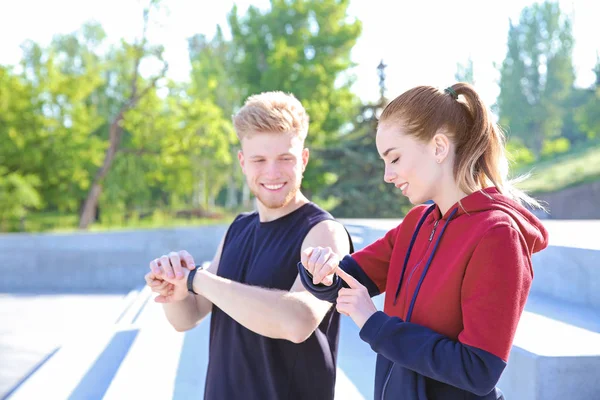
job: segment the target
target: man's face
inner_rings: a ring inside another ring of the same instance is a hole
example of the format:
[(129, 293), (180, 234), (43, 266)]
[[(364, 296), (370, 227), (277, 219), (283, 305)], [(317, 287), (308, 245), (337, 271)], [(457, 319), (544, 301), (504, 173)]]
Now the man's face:
[(308, 149), (303, 148), (303, 144), (300, 138), (291, 135), (271, 133), (254, 133), (243, 138), (241, 142), (242, 149), (238, 154), (238, 158), (249, 187), (252, 192), (266, 208), (275, 209), (286, 206), (295, 196), (301, 185), (303, 172), (307, 164), (309, 156)]

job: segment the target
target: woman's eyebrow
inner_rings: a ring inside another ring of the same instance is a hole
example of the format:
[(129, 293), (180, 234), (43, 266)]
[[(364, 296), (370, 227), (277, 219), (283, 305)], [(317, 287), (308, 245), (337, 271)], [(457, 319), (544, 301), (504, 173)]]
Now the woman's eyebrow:
[(390, 148), (389, 148), (385, 151), (383, 153), (381, 157), (382, 157), (382, 158), (387, 156), (390, 152), (397, 149), (396, 147), (392, 147)]

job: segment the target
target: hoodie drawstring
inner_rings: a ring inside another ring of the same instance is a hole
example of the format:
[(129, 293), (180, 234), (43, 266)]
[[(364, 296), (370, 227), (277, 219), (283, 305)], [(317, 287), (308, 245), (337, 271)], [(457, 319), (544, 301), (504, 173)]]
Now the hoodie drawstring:
[[(450, 221), (459, 209), (455, 208), (450, 214), (439, 235), (435, 243), (432, 251), (428, 259), (414, 293), (407, 313), (406, 322), (410, 321), (418, 293), (426, 275), (438, 246), (441, 239)], [(436, 205), (429, 206), (429, 208), (421, 218), (416, 228), (407, 251), (404, 262), (399, 283), (396, 292), (394, 300), (394, 305), (396, 304), (403, 280), (410, 255), (420, 229), (422, 226), (427, 216), (435, 209)]]

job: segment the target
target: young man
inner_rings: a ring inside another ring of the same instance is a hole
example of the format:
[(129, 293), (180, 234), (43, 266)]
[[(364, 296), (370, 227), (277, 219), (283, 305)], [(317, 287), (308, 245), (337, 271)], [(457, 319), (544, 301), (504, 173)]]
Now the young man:
[(334, 399), (335, 369), (339, 328), (339, 315), (328, 302), (319, 300), (306, 291), (298, 277), (297, 265), (304, 249), (324, 244), (340, 256), (353, 251), (347, 230), (328, 213), (309, 201), (300, 191), (302, 176), (309, 159), (309, 150), (304, 147), (309, 118), (300, 102), (291, 95), (278, 92), (268, 92), (250, 97), (234, 118), (234, 126), (241, 143), (238, 159), (249, 186), (257, 200), (257, 211), (239, 215), (230, 226), (209, 267), (203, 270), (194, 269), (195, 261), (188, 251), (173, 252), (152, 261), (145, 281), (160, 295), (155, 300), (163, 303), (167, 318), (177, 331), (185, 331), (194, 327), (211, 311), (209, 362), (205, 388), (205, 399), (312, 399)]

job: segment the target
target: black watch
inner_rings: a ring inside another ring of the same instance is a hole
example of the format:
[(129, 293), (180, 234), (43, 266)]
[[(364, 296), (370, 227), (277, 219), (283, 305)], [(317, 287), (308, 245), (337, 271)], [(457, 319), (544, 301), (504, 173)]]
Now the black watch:
[(187, 279), (187, 286), (188, 292), (195, 294), (193, 295), (197, 295), (199, 294), (195, 292), (193, 288), (193, 282), (195, 275), (196, 274), (198, 270), (202, 270), (204, 265), (200, 264), (196, 264), (194, 269), (189, 272)]

